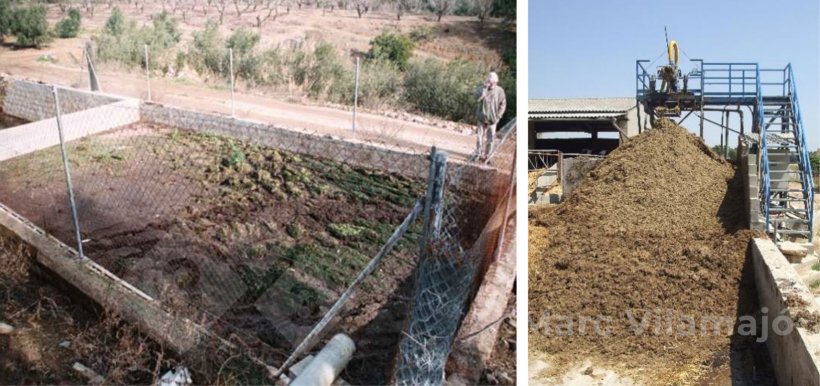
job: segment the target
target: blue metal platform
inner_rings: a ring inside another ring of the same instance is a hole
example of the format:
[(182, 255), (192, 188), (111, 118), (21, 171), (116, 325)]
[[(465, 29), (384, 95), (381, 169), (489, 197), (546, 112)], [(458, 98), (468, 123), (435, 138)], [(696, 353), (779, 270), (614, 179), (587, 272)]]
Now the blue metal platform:
[(711, 108), (748, 107), (753, 115), (752, 133), (747, 135), (741, 126), (739, 134), (754, 141), (751, 147), (757, 150), (759, 170), (761, 211), (767, 232), (778, 242), (783, 236), (799, 236), (812, 240), (813, 212), (813, 178), (794, 74), (791, 64), (779, 69), (761, 69), (758, 63), (710, 63), (694, 58), (695, 69), (678, 79), (686, 85), (674, 92), (662, 92), (654, 89), (655, 73), (649, 71), (650, 62), (646, 60), (636, 60), (636, 98), (653, 123), (657, 111), (678, 111), (701, 112), (701, 137), (703, 133), (703, 111)]

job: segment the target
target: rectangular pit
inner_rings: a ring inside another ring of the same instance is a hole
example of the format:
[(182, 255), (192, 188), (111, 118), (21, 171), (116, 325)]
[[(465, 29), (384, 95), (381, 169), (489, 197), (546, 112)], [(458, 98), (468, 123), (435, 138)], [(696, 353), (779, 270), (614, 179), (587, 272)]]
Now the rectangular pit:
[[(67, 145), (86, 256), (158, 300), (166, 309), (204, 324), (221, 336), (240, 336), (268, 363), (279, 363), (377, 250), (423, 192), (429, 161), (421, 154), (307, 134), (257, 123), (149, 104), (136, 105), (127, 100), (73, 112), (114, 125), (97, 131), (86, 131), (69, 138)], [(357, 342), (359, 350), (343, 376), (350, 382), (385, 383), (410, 305), (419, 226), (415, 226), (375, 274), (368, 278), (332, 329), (347, 331)], [(10, 182), (0, 187), (2, 202), (69, 246), (75, 245), (59, 147), (43, 143), (0, 163), (0, 180)], [(509, 178), (490, 168), (467, 168), (462, 177), (466, 186), (481, 187), (479, 194), (467, 188), (458, 193), (473, 215), (459, 221), (470, 225), (463, 244), (470, 247), (479, 237), (500, 193), (489, 194)], [(17, 87), (35, 92), (32, 97), (48, 101), (47, 87)], [(87, 127), (78, 121), (70, 121), (66, 130)], [(117, 121), (123, 112), (129, 121)]]

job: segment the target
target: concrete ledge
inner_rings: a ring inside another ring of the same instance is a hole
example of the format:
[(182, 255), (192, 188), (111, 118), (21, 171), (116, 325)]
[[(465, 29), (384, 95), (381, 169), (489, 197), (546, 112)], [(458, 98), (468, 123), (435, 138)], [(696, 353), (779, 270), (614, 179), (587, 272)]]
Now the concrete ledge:
[(186, 318), (172, 315), (162, 308), (157, 301), (124, 282), (99, 265), (88, 259), (78, 260), (76, 251), (48, 234), (0, 203), (0, 226), (15, 234), (37, 250), (36, 261), (49, 269), (110, 312), (120, 315), (126, 320), (136, 325), (141, 331), (178, 354), (190, 355), (207, 347), (231, 346), (199, 325)]
[[(51, 85), (27, 80), (4, 76), (2, 82), (5, 86), (5, 90), (0, 94), (4, 95), (2, 101), (2, 111), (9, 115), (31, 121), (39, 121), (56, 116), (53, 94)], [(127, 98), (100, 93), (63, 87), (57, 87), (62, 113), (66, 114), (97, 107), (117, 102)]]
[[(800, 278), (796, 271), (770, 239), (752, 239), (751, 248), (756, 284), (760, 306), (768, 308), (769, 322), (779, 315), (788, 313), (787, 297), (802, 299), (806, 304), (806, 310), (812, 312), (820, 312), (812, 294)], [(768, 341), (766, 342), (778, 385), (820, 385), (820, 334), (797, 326), (789, 335), (779, 335), (773, 332), (772, 322), (768, 324)]]
[[(62, 119), (65, 140), (70, 141), (133, 123), (139, 120), (138, 100), (124, 100), (115, 103), (71, 113), (63, 114)], [(59, 136), (55, 117), (42, 120), (0, 131), (0, 162), (12, 158), (59, 144)]]

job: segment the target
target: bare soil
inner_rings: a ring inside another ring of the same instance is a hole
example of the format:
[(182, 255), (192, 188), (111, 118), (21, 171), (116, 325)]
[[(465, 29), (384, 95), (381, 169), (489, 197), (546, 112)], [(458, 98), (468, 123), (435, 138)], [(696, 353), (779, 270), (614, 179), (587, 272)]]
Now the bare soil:
[(21, 119), (16, 117), (11, 116), (4, 114), (0, 110), (0, 130), (17, 126), (27, 123), (27, 121)]
[[(165, 303), (176, 312), (207, 324), (224, 336), (235, 336), (254, 348), (260, 357), (275, 363), (287, 355), (376, 252), (423, 192), (423, 182), (361, 169), (213, 136), (194, 134), (146, 124), (138, 124), (69, 144), (69, 152), (86, 254), (122, 278)], [(376, 384), (385, 382), (412, 294), (415, 247), (419, 230), (414, 225), (407, 236), (360, 289), (331, 331), (345, 331), (356, 339), (359, 350), (343, 376), (351, 383)], [(0, 196), (3, 202), (70, 245), (75, 245), (57, 149), (48, 149), (6, 162), (0, 168)]]
[(74, 363), (79, 362), (105, 377), (108, 383), (121, 384), (148, 384), (154, 381), (160, 372), (169, 370), (179, 363), (174, 357), (140, 334), (132, 327), (122, 322), (114, 315), (107, 315), (60, 280), (33, 262), (33, 251), (14, 236), (3, 231), (0, 235), (0, 298), (4, 299), (0, 306), (0, 320), (15, 327), (11, 335), (0, 335), (0, 384), (85, 384), (89, 381), (71, 369)]
[[(530, 214), (529, 297), (531, 350), (545, 354), (555, 366), (547, 376), (555, 376), (587, 358), (596, 366), (613, 369), (648, 384), (696, 384), (717, 369), (728, 369), (738, 361), (749, 367), (760, 366), (753, 337), (736, 336), (734, 326), (740, 315), (756, 315), (756, 298), (753, 279), (746, 252), (752, 232), (744, 230), (743, 187), (734, 167), (714, 154), (697, 137), (667, 120), (662, 127), (631, 139), (590, 172), (571, 198), (557, 207), (540, 209)], [(728, 317), (730, 322), (722, 328), (702, 324), (704, 316)], [(641, 333), (636, 330), (643, 322), (648, 327)], [(602, 333), (590, 321), (599, 321)]]

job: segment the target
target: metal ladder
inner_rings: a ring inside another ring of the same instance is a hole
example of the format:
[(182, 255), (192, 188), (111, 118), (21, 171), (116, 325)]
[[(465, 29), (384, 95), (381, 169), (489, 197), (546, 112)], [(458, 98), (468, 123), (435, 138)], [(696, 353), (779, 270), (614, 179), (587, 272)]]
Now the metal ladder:
[[(813, 180), (809, 155), (791, 63), (781, 70), (758, 70), (757, 79), (757, 103), (756, 116), (760, 134), (761, 170), (761, 202), (767, 230), (776, 242), (780, 242), (781, 236), (793, 236), (804, 237), (811, 241), (813, 236)], [(761, 82), (761, 72), (783, 72), (783, 82)], [(762, 86), (782, 86), (781, 92), (765, 96)]]

